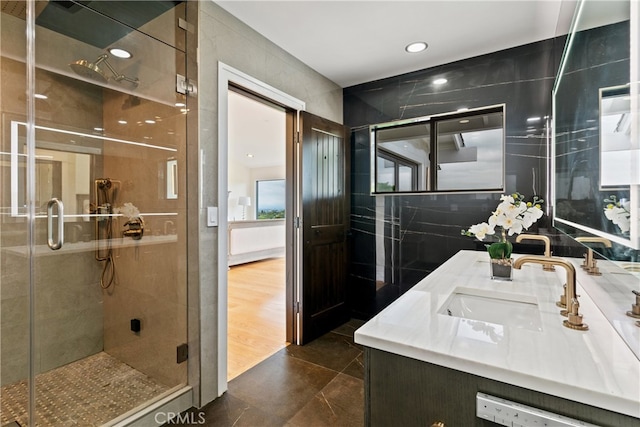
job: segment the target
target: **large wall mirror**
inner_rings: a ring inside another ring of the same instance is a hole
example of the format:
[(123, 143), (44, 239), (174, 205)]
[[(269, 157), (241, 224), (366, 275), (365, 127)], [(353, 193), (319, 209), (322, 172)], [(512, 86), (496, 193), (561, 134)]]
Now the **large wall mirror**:
[(638, 227), (638, 210), (632, 208), (637, 190), (638, 163), (632, 159), (637, 158), (637, 135), (633, 135), (630, 86), (630, 1), (581, 2), (578, 7), (572, 31), (568, 38), (559, 74), (554, 89), (554, 101), (555, 227), (573, 237), (599, 237), (606, 240), (606, 245), (600, 243), (593, 245), (593, 249), (614, 260), (637, 261), (640, 238)]
[(599, 274), (586, 276), (581, 285), (630, 348), (640, 359), (640, 329), (636, 324), (637, 320), (625, 314), (636, 300), (633, 292), (640, 291), (640, 249), (638, 196), (640, 165), (638, 158), (638, 76), (634, 74), (638, 68), (638, 53), (633, 51), (630, 40), (638, 40), (637, 25), (630, 25), (633, 19), (636, 23), (639, 16), (633, 16), (629, 1), (582, 1), (578, 3), (571, 32), (568, 37), (558, 76), (553, 91), (554, 136), (553, 155), (554, 227), (598, 254)]
[(370, 127), (372, 150), (372, 176), (371, 189), (372, 193), (435, 193), (493, 191), (504, 191), (504, 170), (505, 118), (504, 105), (490, 107), (400, 121), (377, 124)]

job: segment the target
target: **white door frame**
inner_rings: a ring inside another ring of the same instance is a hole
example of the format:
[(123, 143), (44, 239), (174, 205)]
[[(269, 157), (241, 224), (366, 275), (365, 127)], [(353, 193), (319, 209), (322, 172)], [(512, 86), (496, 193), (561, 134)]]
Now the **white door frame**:
[(217, 344), (218, 368), (217, 389), (220, 396), (227, 388), (227, 331), (228, 323), (227, 319), (228, 279), (228, 235), (226, 231), (228, 227), (228, 102), (229, 83), (232, 83), (275, 103), (299, 112), (305, 110), (305, 102), (289, 95), (277, 89), (226, 64), (219, 62), (218, 67), (218, 206), (219, 210), (218, 253), (218, 317), (218, 340)]

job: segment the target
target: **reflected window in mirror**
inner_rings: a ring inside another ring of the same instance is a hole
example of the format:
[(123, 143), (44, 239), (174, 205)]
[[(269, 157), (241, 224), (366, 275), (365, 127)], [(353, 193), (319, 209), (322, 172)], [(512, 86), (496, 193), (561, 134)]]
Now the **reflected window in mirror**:
[(628, 189), (631, 182), (631, 161), (632, 157), (631, 136), (631, 106), (629, 85), (618, 86), (600, 89), (600, 190), (615, 189)]
[(499, 192), (504, 190), (504, 168), (505, 122), (504, 105), (459, 112), (449, 113), (415, 119), (378, 124), (370, 127), (372, 147), (372, 193), (441, 193), (475, 191)]

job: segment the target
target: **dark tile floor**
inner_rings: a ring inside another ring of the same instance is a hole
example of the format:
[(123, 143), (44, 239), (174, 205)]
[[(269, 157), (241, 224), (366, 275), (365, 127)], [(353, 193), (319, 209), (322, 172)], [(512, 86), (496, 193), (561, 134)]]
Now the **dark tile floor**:
[(191, 409), (191, 419), (206, 421), (200, 425), (221, 427), (230, 426), (268, 427), (273, 426), (302, 426), (307, 427), (334, 426), (347, 427), (364, 425), (364, 369), (362, 348), (353, 342), (353, 332), (365, 322), (353, 320), (304, 346), (289, 346), (229, 382), (227, 392), (213, 402), (200, 409)]

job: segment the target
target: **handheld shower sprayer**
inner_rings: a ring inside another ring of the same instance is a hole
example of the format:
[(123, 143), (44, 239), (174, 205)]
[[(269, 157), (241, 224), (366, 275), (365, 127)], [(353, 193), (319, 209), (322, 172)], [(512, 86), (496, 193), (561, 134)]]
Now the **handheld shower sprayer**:
[(103, 268), (100, 280), (100, 284), (103, 289), (107, 289), (115, 283), (116, 276), (115, 267), (115, 259), (112, 248), (113, 230), (113, 208), (116, 198), (118, 189), (120, 185), (120, 181), (107, 178), (99, 178), (94, 180), (95, 204), (95, 236), (96, 240), (95, 259), (100, 262), (104, 262)]

